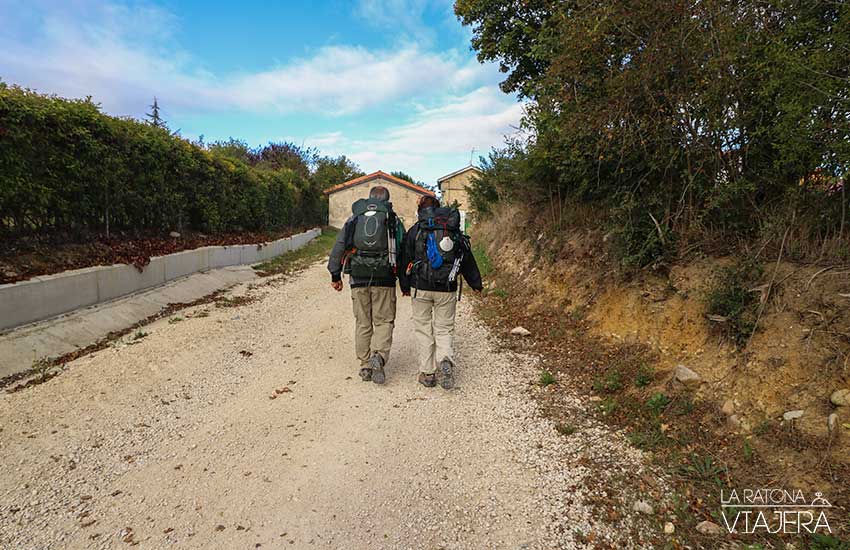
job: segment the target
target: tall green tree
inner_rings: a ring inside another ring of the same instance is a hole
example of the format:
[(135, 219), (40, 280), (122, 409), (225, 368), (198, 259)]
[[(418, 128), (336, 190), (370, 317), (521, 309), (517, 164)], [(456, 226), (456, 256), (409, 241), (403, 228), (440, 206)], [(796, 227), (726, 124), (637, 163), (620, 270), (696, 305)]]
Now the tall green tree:
[(156, 97), (153, 97), (153, 103), (148, 107), (152, 110), (148, 113), (146, 113), (146, 117), (149, 124), (154, 127), (159, 128), (167, 129), (167, 125), (166, 121), (162, 119), (160, 112), (160, 108)]
[(318, 187), (323, 190), (357, 177), (364, 175), (359, 166), (344, 155), (336, 157), (323, 156), (318, 159), (312, 177)]
[[(648, 241), (671, 242), (665, 235), (705, 227), (745, 234), (765, 224), (767, 215), (783, 204), (793, 209), (826, 210), (811, 219), (826, 231), (843, 231), (846, 195), (836, 183), (847, 176), (850, 159), (850, 9), (847, 3), (786, 0), (731, 2), (716, 0), (685, 2), (678, 0), (583, 0), (561, 1), (457, 0), (455, 12), (473, 31), (472, 43), (481, 60), (497, 61), (507, 77), (501, 86), (530, 100), (525, 126), (532, 138), (517, 151), (509, 165), (531, 200), (546, 201), (567, 198), (608, 203), (619, 225), (633, 231), (635, 248), (646, 249)], [(511, 196), (501, 176), (507, 170), (491, 170), (490, 196)], [(506, 164), (509, 157), (498, 155), (493, 162)]]

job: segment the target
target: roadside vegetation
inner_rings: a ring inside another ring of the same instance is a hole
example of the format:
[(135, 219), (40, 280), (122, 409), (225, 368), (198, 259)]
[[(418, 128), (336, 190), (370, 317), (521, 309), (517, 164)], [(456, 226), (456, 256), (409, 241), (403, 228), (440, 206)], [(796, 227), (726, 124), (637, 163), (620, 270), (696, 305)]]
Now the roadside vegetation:
[(330, 227), (324, 227), (321, 235), (307, 245), (295, 251), (289, 252), (266, 262), (254, 266), (255, 270), (263, 276), (267, 276), (284, 273), (292, 273), (307, 267), (311, 264), (328, 256), (336, 239), (338, 231)]
[(236, 138), (217, 142), (191, 141), (170, 130), (155, 99), (145, 121), (107, 116), (91, 99), (71, 100), (42, 94), (0, 81), (0, 284), (70, 269), (117, 263), (145, 266), (149, 257), (200, 246), (267, 242), (325, 222), (328, 207), (322, 190), (363, 173), (346, 156), (324, 157), (316, 150), (284, 142), (252, 147)]
[(847, 178), (850, 155), (850, 6), (841, 2), (665, 2), (647, 1), (559, 2), (547, 0), (509, 4), (498, 0), (457, 0), (454, 11), (473, 31), (472, 45), (481, 60), (498, 62), (507, 76), (501, 87), (528, 101), (523, 134), (482, 159), (483, 174), (473, 185), (471, 197), (477, 211), (485, 214), (500, 202), (531, 204), (539, 225), (553, 232), (569, 227), (596, 227), (608, 235), (607, 244), (622, 269), (663, 268), (677, 258), (698, 252), (780, 255), (792, 261), (850, 262)]
[[(783, 425), (772, 419), (765, 420), (748, 432), (729, 431), (729, 422), (717, 403), (652, 368), (660, 361), (659, 352), (639, 342), (614, 342), (594, 334), (588, 320), (567, 315), (555, 302), (549, 307), (517, 308), (518, 303), (531, 304), (539, 290), (529, 286), (527, 280), (517, 274), (497, 269), (490, 275), (490, 282), (508, 289), (513, 300), (504, 300), (487, 293), (476, 299), (476, 311), (497, 333), (508, 334), (517, 324), (529, 330), (532, 336), (521, 338), (507, 336), (501, 343), (510, 349), (531, 354), (540, 359), (540, 371), (528, 384), (539, 389), (532, 392), (553, 422), (557, 432), (566, 436), (582, 431), (584, 415), (563, 404), (562, 397), (576, 391), (584, 398), (584, 412), (620, 429), (631, 444), (646, 453), (652, 463), (666, 476), (675, 493), (654, 493), (645, 479), (622, 480), (629, 488), (619, 493), (635, 492), (650, 500), (659, 512), (652, 520), (672, 520), (676, 532), (668, 536), (660, 534), (654, 542), (658, 548), (715, 548), (723, 538), (697, 533), (695, 525), (706, 520), (723, 526), (720, 492), (734, 488), (774, 486), (790, 472), (777, 466), (774, 456), (781, 456), (793, 473), (802, 468), (815, 486), (831, 495), (833, 504), (845, 506), (850, 468), (827, 455), (834, 441), (805, 434), (792, 425)], [(761, 532), (753, 536), (738, 536), (743, 548), (789, 548), (779, 539), (794, 543), (796, 548), (846, 548), (850, 527), (839, 511), (830, 519), (833, 535), (812, 537), (778, 536)], [(609, 501), (600, 502), (599, 514), (607, 514)], [(809, 468), (808, 454), (815, 456), (818, 466)]]

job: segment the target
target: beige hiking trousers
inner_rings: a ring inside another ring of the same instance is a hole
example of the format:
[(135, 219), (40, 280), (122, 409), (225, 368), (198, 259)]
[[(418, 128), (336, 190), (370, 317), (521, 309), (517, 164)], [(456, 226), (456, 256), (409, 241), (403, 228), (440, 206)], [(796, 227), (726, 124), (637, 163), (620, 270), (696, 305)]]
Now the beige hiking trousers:
[(351, 287), (351, 293), (355, 323), (355, 349), (361, 368), (366, 366), (373, 352), (379, 353), (386, 364), (388, 360), (392, 341), (396, 311), (396, 287)]
[(412, 300), (412, 315), (417, 345), (418, 364), (420, 372), (431, 374), (436, 371), (436, 363), (446, 358), (454, 363), (453, 350), (453, 339), (457, 296), (455, 292), (447, 292), (420, 290), (415, 290), (415, 296)]

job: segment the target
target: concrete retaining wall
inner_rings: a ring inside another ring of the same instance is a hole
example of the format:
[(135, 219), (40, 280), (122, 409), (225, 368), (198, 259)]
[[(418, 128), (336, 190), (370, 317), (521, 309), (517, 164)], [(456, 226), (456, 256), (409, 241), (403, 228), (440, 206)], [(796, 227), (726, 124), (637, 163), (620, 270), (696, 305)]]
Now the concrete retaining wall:
[(120, 264), (87, 268), (38, 277), (16, 283), (0, 285), (0, 330), (4, 330), (110, 300), (160, 285), (166, 282), (195, 273), (228, 266), (253, 264), (265, 261), (289, 251), (299, 249), (321, 234), (321, 228), (314, 229), (283, 239), (258, 245), (210, 246), (152, 258), (150, 262), (141, 272), (132, 266)]

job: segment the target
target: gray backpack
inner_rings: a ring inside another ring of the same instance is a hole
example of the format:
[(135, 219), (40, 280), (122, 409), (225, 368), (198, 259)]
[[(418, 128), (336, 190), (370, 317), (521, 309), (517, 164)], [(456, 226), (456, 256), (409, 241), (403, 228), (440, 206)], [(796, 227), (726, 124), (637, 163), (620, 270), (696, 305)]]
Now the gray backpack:
[(353, 250), (349, 262), (349, 271), (352, 277), (368, 279), (386, 279), (394, 277), (396, 272), (396, 219), (391, 203), (370, 198), (357, 200), (352, 206), (352, 212), (355, 218), (348, 248)]

